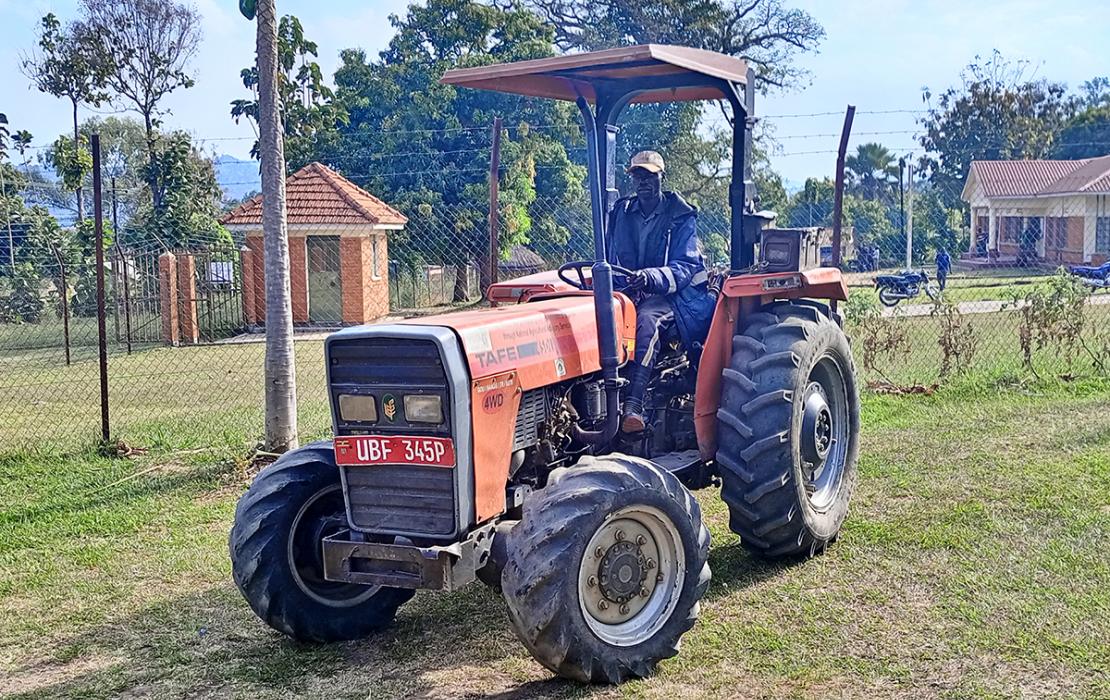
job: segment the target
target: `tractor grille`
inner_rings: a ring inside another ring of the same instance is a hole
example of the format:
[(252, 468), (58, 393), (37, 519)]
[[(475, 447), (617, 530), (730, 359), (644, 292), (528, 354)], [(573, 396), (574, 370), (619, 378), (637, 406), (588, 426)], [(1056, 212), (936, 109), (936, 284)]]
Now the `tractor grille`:
[(544, 388), (530, 389), (523, 393), (515, 422), (513, 450), (523, 449), (539, 442), (539, 425), (546, 420), (546, 394)]
[(455, 531), (454, 485), (453, 470), (437, 467), (407, 466), (381, 466), (368, 468), (346, 468), (350, 521), (355, 528), (370, 532), (405, 532), (433, 536), (449, 536)]
[[(331, 397), (338, 435), (369, 434), (428, 435), (453, 438), (451, 427), (453, 419), (448, 378), (437, 345), (432, 340), (386, 337), (357, 337), (331, 342), (327, 348)], [(407, 465), (344, 468), (348, 515), (352, 528), (368, 533), (438, 537), (452, 536), (456, 528), (456, 469)], [(402, 409), (390, 421), (381, 414), (383, 396), (392, 395), (400, 407), (404, 394), (417, 393), (435, 393), (443, 397), (444, 423), (439, 426), (407, 422)], [(338, 395), (345, 393), (370, 394), (376, 397), (379, 413), (377, 423), (346, 423), (335, 408)]]

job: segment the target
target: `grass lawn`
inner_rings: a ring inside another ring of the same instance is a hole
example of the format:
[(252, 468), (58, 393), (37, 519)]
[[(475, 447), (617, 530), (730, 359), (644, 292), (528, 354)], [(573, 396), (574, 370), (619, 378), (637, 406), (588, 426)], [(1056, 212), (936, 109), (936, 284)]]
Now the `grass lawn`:
[(18, 697), (239, 697), (250, 698), (415, 697), (857, 697), (1109, 697), (1110, 693), (1110, 556), (1110, 381), (1000, 388), (971, 381), (927, 397), (865, 397), (861, 481), (841, 540), (823, 556), (801, 564), (770, 564), (751, 558), (735, 543), (715, 489), (699, 495), (715, 539), (710, 561), (715, 575), (697, 626), (685, 637), (681, 655), (662, 664), (658, 676), (615, 688), (587, 688), (553, 679), (515, 641), (500, 598), (479, 584), (455, 594), (421, 593), (401, 610), (394, 628), (364, 642), (310, 647), (289, 642), (254, 618), (231, 583), (225, 543), (236, 499), (248, 483), (231, 446), (172, 451), (162, 446), (136, 461), (112, 461), (83, 452), (64, 457), (51, 453), (0, 456), (0, 695)]

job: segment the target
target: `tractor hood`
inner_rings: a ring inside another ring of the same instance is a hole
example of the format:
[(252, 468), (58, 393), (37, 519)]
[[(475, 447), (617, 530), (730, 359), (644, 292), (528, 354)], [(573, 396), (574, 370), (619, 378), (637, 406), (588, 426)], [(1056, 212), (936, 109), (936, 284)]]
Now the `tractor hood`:
[[(517, 373), (521, 388), (525, 390), (592, 373), (600, 370), (597, 329), (593, 296), (589, 291), (524, 303), (455, 312), (406, 320), (404, 325), (438, 326), (452, 329), (460, 338), (473, 380), (512, 371)], [(635, 310), (630, 298), (614, 293), (613, 310), (618, 337), (618, 355), (623, 363), (634, 352)]]

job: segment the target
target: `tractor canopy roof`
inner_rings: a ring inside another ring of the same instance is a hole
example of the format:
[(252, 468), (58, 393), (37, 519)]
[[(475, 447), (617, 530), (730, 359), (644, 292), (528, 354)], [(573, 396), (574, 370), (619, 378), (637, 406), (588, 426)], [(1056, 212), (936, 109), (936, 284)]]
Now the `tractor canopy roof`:
[(447, 71), (440, 82), (465, 87), (575, 102), (580, 97), (596, 103), (599, 93), (620, 93), (643, 86), (630, 101), (637, 103), (651, 103), (729, 99), (723, 88), (728, 84), (743, 86), (747, 83), (748, 67), (744, 60), (711, 51), (681, 46), (646, 44), (599, 51)]

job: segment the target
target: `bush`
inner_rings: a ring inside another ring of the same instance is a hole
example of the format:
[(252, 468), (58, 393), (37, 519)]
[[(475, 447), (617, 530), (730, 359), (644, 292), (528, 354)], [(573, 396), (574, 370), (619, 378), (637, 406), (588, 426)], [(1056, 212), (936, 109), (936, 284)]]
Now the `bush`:
[(46, 304), (41, 295), (41, 288), (42, 278), (30, 263), (17, 263), (10, 281), (11, 290), (6, 296), (0, 299), (0, 320), (10, 323), (15, 322), (35, 323), (41, 320)]

